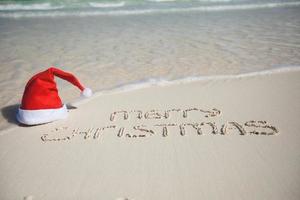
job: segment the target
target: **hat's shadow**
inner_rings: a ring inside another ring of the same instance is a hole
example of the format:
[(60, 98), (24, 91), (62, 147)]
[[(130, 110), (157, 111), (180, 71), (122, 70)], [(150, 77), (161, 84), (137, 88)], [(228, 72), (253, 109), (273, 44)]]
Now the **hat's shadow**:
[[(18, 109), (20, 105), (21, 104), (13, 104), (15, 105), (10, 105), (2, 108), (1, 111), (1, 113), (3, 117), (8, 123), (13, 124), (24, 127), (28, 127), (33, 125), (26, 125), (22, 124), (17, 121), (16, 116)], [(68, 110), (75, 109), (78, 107), (73, 106), (70, 104), (66, 104), (66, 106)]]
[(3, 118), (5, 118), (8, 123), (12, 124), (21, 125), (16, 119), (16, 115), (19, 107), (19, 104), (13, 104), (15, 105), (10, 105), (2, 108), (1, 111)]

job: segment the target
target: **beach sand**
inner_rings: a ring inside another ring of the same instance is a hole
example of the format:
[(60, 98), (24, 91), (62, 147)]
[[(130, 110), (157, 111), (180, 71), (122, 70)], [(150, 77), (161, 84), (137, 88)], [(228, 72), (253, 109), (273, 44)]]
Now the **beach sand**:
[[(21, 199), (31, 200), (76, 199), (144, 200), (163, 199), (260, 199), (300, 199), (300, 153), (299, 149), (300, 89), (300, 3), (273, 0), (257, 1), (211, 1), (157, 2), (125, 0), (120, 7), (102, 8), (103, 4), (90, 7), (89, 1), (58, 1), (66, 8), (56, 9), (51, 0), (38, 5), (20, 5), (18, 0), (0, 4), (0, 105), (1, 109), (0, 124), (0, 199), (10, 200)], [(67, 119), (43, 125), (27, 127), (16, 123), (15, 116), (27, 81), (35, 74), (46, 69), (51, 65), (73, 73), (87, 87), (92, 88), (95, 93), (92, 98), (78, 100), (79, 90), (67, 82), (57, 79), (59, 95), (69, 108), (69, 115)], [(73, 3), (80, 7), (72, 7)]]
[[(0, 189), (0, 199), (113, 199), (150, 199), (296, 199), (300, 198), (300, 156), (299, 152), (300, 138), (299, 132), (300, 106), (300, 68), (295, 68), (232, 77), (217, 77), (184, 83), (162, 85), (124, 92), (114, 92), (103, 94), (96, 94), (90, 99), (74, 103), (67, 119), (43, 125), (28, 127), (17, 126), (1, 132), (0, 141)], [(14, 119), (9, 119), (12, 124)]]

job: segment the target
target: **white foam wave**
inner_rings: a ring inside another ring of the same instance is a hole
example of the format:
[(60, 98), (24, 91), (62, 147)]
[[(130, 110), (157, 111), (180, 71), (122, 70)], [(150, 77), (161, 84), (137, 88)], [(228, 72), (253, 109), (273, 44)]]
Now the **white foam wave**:
[[(197, 76), (194, 76), (186, 77), (174, 80), (167, 80), (160, 78), (152, 78), (124, 84), (125, 85), (120, 85), (113, 88), (109, 88), (109, 89), (96, 92), (93, 96), (94, 97), (105, 95), (120, 93), (127, 92), (140, 89), (148, 88), (154, 86), (168, 86), (182, 84), (195, 82), (200, 81), (226, 80), (233, 79), (238, 79), (257, 76), (263, 76), (282, 73), (291, 72), (299, 72), (300, 70), (300, 66), (292, 66), (288, 67), (285, 67), (267, 70), (247, 73), (235, 75), (223, 75), (205, 76), (201, 77)], [(75, 103), (81, 103), (86, 100), (79, 100), (79, 101)]]
[(49, 3), (39, 3), (35, 4), (26, 5), (20, 4), (12, 4), (0, 5), (0, 11), (10, 11), (27, 10), (51, 10), (60, 9), (64, 7), (62, 6), (53, 6)]
[(197, 0), (200, 2), (209, 2), (216, 3), (227, 2), (231, 2), (234, 0)]
[[(198, 0), (198, 2), (213, 3), (218, 3), (227, 2), (231, 2), (234, 0)], [(147, 1), (154, 2), (174, 2), (179, 0), (149, 0)]]
[(99, 10), (93, 11), (77, 11), (73, 12), (69, 11), (62, 11), (60, 10), (48, 12), (37, 11), (31, 12), (16, 12), (6, 13), (0, 12), (0, 17), (9, 18), (37, 17), (54, 17), (77, 16), (81, 17), (92, 16), (113, 16), (136, 15), (140, 15), (160, 13), (168, 13), (191, 12), (212, 12), (225, 11), (244, 10), (259, 9), (270, 8), (287, 7), (300, 6), (300, 2), (281, 2), (279, 3), (275, 3), (253, 4), (235, 5), (209, 6), (194, 7), (186, 8), (178, 8), (156, 9), (143, 9), (137, 10), (139, 9), (129, 10), (117, 10), (103, 11)]
[(154, 2), (173, 2), (177, 0), (149, 0), (147, 1)]
[(121, 7), (125, 6), (125, 2), (121, 1), (123, 2), (109, 3), (103, 3), (91, 2), (88, 4), (92, 7), (99, 8), (108, 8)]

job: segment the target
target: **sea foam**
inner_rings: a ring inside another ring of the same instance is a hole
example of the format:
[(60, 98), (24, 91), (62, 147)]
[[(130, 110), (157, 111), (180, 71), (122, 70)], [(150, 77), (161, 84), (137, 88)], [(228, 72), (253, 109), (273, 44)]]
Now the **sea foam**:
[(202, 76), (195, 76), (183, 77), (178, 79), (172, 80), (168, 80), (161, 78), (150, 78), (137, 81), (116, 86), (105, 90), (97, 91), (93, 96), (109, 95), (110, 94), (120, 93), (147, 88), (154, 86), (168, 86), (182, 84), (190, 83), (200, 81), (206, 81), (223, 80), (238, 79), (257, 76), (263, 76), (282, 73), (289, 72), (296, 72), (300, 71), (300, 66), (283, 66), (285, 67), (280, 67), (278, 68), (260, 71), (233, 75), (224, 75)]
[(0, 11), (10, 11), (27, 10), (52, 10), (61, 9), (65, 7), (63, 6), (54, 6), (49, 3), (37, 3), (35, 4), (31, 4), (27, 5), (21, 4), (12, 4), (0, 5)]
[(99, 8), (108, 8), (121, 7), (125, 6), (125, 2), (123, 0), (122, 2), (110, 3), (105, 3), (91, 2), (87, 3), (92, 7)]

